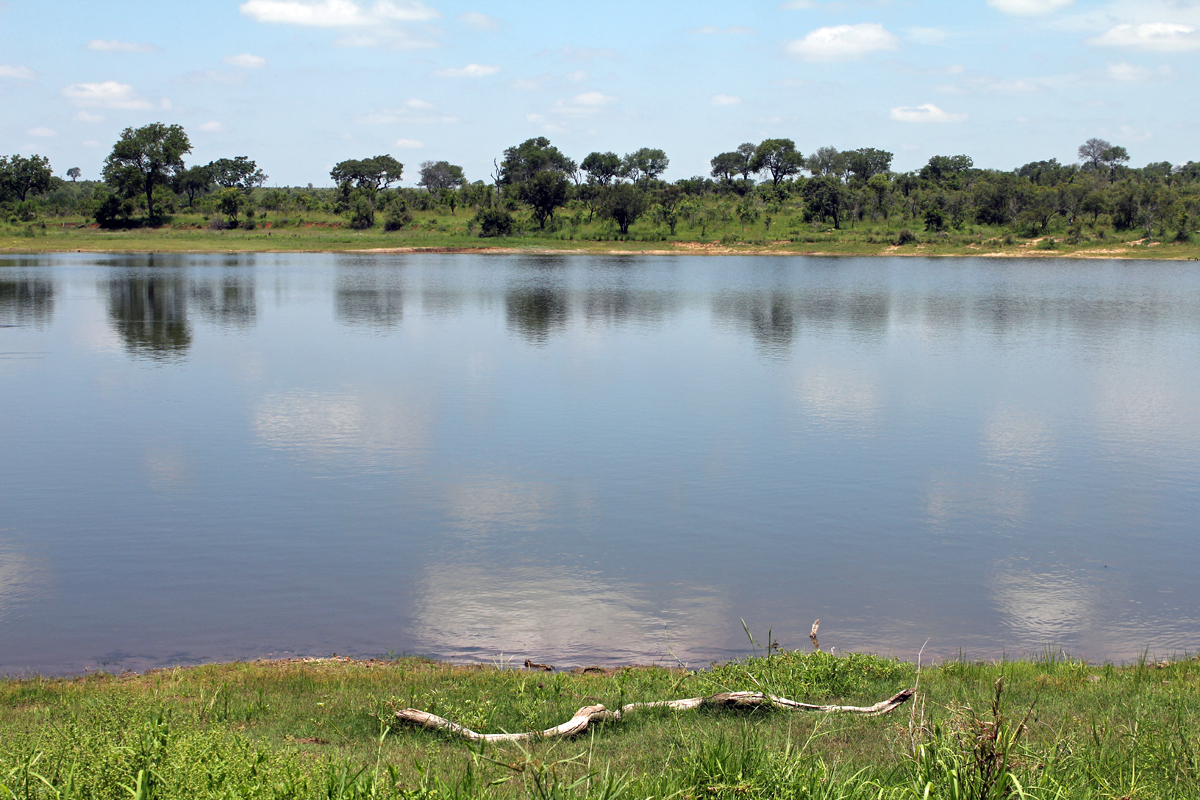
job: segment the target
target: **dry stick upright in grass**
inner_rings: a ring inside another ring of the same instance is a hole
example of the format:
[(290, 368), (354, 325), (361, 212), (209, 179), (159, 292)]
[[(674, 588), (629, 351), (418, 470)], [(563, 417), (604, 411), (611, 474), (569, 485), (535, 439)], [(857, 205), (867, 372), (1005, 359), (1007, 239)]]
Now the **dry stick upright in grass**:
[(404, 709), (396, 712), (397, 720), (416, 724), (432, 730), (445, 730), (473, 741), (519, 741), (529, 739), (570, 737), (584, 732), (591, 722), (620, 721), (626, 713), (637, 709), (663, 707), (675, 710), (688, 710), (708, 706), (734, 707), (743, 708), (764, 706), (824, 713), (855, 713), (873, 716), (888, 713), (901, 705), (914, 694), (915, 689), (904, 689), (890, 698), (866, 707), (808, 704), (760, 692), (736, 692), (720, 693), (705, 697), (626, 704), (618, 710), (608, 710), (602, 705), (587, 706), (578, 710), (570, 720), (550, 729), (520, 733), (481, 734), (433, 714), (415, 709)]

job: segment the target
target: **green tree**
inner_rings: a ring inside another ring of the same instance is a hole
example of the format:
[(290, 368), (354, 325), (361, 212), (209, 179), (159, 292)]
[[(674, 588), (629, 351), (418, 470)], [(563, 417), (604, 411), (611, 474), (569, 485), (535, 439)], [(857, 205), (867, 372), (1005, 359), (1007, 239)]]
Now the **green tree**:
[(805, 166), (814, 176), (834, 176), (839, 178), (843, 177), (849, 166), (845, 155), (832, 146), (820, 148), (805, 161)]
[(749, 170), (753, 172), (766, 172), (770, 174), (773, 186), (777, 187), (780, 181), (788, 177), (799, 173), (804, 167), (804, 160), (802, 154), (796, 150), (794, 142), (789, 139), (767, 139), (758, 145), (749, 164)]
[(16, 197), (19, 202), (24, 202), (29, 194), (37, 195), (47, 191), (51, 185), (52, 172), (48, 158), (36, 155), (25, 157), (15, 155), (10, 158), (0, 156), (0, 199), (6, 196)]
[(1130, 157), (1126, 148), (1119, 146), (1112, 146), (1105, 150), (1101, 155), (1101, 163), (1110, 170), (1110, 180), (1115, 179), (1117, 168), (1128, 163)]
[(196, 197), (207, 193), (214, 184), (210, 165), (197, 165), (179, 172), (173, 177), (172, 186), (175, 192), (188, 196), (188, 206), (192, 207)]
[(591, 181), (601, 186), (607, 186), (621, 173), (622, 165), (622, 159), (615, 153), (610, 151), (605, 153), (593, 152), (584, 158), (580, 165), (581, 169), (587, 173)]
[(155, 187), (167, 185), (176, 174), (184, 169), (183, 155), (191, 151), (190, 142), (182, 126), (153, 123), (136, 129), (127, 127), (105, 161), (103, 169), (104, 181), (128, 197), (142, 192), (146, 199), (148, 219), (155, 219), (154, 193)]
[(387, 154), (359, 160), (348, 160), (340, 162), (331, 170), (330, 176), (348, 198), (350, 188), (365, 189), (372, 192), (378, 191), (401, 179), (404, 165)]
[(636, 183), (640, 182), (644, 185), (655, 179), (666, 170), (669, 165), (669, 159), (662, 149), (642, 148), (632, 153), (626, 154), (622, 160), (621, 175)]
[(230, 223), (236, 225), (239, 215), (245, 204), (245, 198), (242, 192), (236, 187), (224, 187), (216, 196), (217, 210), (224, 215)]
[(746, 163), (741, 153), (734, 151), (719, 154), (710, 160), (711, 176), (727, 183), (732, 181), (734, 175), (740, 174)]
[(463, 168), (443, 160), (435, 162), (430, 160), (423, 162), (420, 166), (420, 177), (418, 184), (433, 193), (462, 186), (465, 182)]
[(555, 210), (566, 202), (570, 187), (569, 181), (563, 173), (555, 170), (543, 170), (535, 174), (521, 184), (519, 190), (519, 199), (530, 206), (539, 224), (539, 228), (544, 230), (547, 220), (552, 219)]
[(245, 156), (239, 156), (232, 159), (223, 158), (212, 162), (208, 165), (212, 181), (224, 188), (237, 188), (247, 193), (254, 188), (262, 186), (268, 178), (256, 165), (254, 161)]
[(602, 211), (604, 215), (612, 219), (618, 226), (621, 235), (627, 235), (631, 224), (646, 210), (647, 204), (646, 192), (637, 186), (621, 183), (610, 187), (606, 190), (602, 203)]
[(67, 170), (67, 176), (71, 178), (72, 182), (76, 182), (78, 178), (82, 175), (81, 169), (78, 167), (72, 167)]
[(576, 164), (550, 143), (546, 137), (537, 137), (526, 140), (522, 144), (505, 149), (504, 159), (498, 166), (497, 182), (499, 186), (516, 186), (525, 182), (538, 173), (544, 171), (553, 171), (565, 175), (575, 174), (577, 168)]
[(831, 218), (835, 228), (839, 228), (846, 197), (844, 184), (833, 175), (817, 176), (806, 182), (803, 189), (803, 195), (806, 207), (805, 214), (806, 220)]
[(934, 155), (929, 161), (926, 166), (921, 169), (919, 174), (920, 178), (940, 185), (947, 182), (957, 183), (961, 175), (973, 167), (973, 161), (970, 157), (965, 155), (948, 156)]
[(842, 153), (846, 160), (848, 169), (854, 180), (864, 183), (869, 183), (876, 175), (885, 175), (889, 172), (893, 156), (891, 152), (874, 148), (859, 148), (859, 149)]

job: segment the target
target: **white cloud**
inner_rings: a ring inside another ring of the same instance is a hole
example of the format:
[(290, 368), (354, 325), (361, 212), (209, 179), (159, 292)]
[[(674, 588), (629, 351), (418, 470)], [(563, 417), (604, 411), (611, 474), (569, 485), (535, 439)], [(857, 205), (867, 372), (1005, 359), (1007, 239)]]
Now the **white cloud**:
[(0, 77), (24, 80), (34, 80), (37, 76), (34, 71), (24, 66), (16, 65), (0, 65)]
[(842, 25), (818, 28), (810, 32), (802, 39), (793, 41), (786, 46), (789, 53), (810, 60), (819, 61), (838, 60), (856, 58), (870, 52), (884, 50), (894, 50), (897, 45), (897, 38), (877, 23), (861, 23), (853, 25)]
[(433, 74), (439, 77), (456, 77), (475, 78), (491, 76), (500, 72), (500, 67), (492, 65), (485, 65), (472, 63), (460, 68), (448, 68), (435, 71)]
[(577, 83), (586, 80), (588, 76), (586, 70), (577, 70), (567, 74), (566, 78), (571, 81)]
[(741, 97), (722, 94), (716, 94), (710, 99), (710, 103), (715, 106), (724, 106), (737, 105), (743, 102)]
[(932, 45), (940, 43), (947, 39), (949, 34), (945, 31), (937, 28), (916, 27), (912, 27), (908, 29), (906, 34), (908, 39), (922, 45)]
[(116, 40), (106, 40), (94, 39), (89, 41), (86, 47), (91, 50), (106, 52), (152, 52), (158, 49), (155, 45), (144, 43), (127, 42)]
[(396, 147), (408, 149), (420, 149), (425, 147), (424, 143), (420, 141), (411, 139), (401, 138), (396, 141), (394, 145)]
[(780, 9), (791, 10), (805, 10), (815, 8), (815, 2), (812, 0), (789, 0), (780, 5)]
[(257, 69), (266, 66), (267, 62), (265, 58), (247, 53), (229, 56), (223, 59), (223, 63), (239, 67), (250, 69)]
[(1137, 66), (1124, 62), (1107, 64), (1107, 76), (1112, 80), (1131, 83), (1144, 82), (1158, 78), (1169, 78), (1173, 73), (1171, 67), (1164, 64), (1156, 70), (1141, 66)]
[(1195, 27), (1180, 23), (1158, 22), (1135, 25), (1129, 24), (1118, 24), (1102, 35), (1088, 39), (1087, 44), (1098, 46), (1108, 46), (1165, 51), (1184, 51), (1200, 48), (1200, 34)]
[(987, 0), (989, 5), (1004, 13), (1014, 15), (1038, 15), (1050, 13), (1073, 3), (1073, 0)]
[(204, 123), (199, 126), (199, 130), (204, 132), (217, 133), (225, 131), (222, 123), (214, 120), (215, 121), (209, 121)]
[(374, 111), (356, 119), (361, 124), (397, 124), (401, 123), (410, 124), (456, 123), (461, 120), (456, 116), (437, 108), (433, 103), (417, 98), (411, 98), (405, 102), (404, 107)]
[(57, 136), (57, 131), (46, 127), (37, 127), (26, 131), (27, 135), (37, 137), (52, 137)]
[(199, 84), (210, 83), (229, 86), (235, 86), (242, 85), (245, 81), (245, 73), (235, 72), (221, 72), (213, 70), (209, 70), (201, 72), (192, 72), (177, 79), (178, 83)]
[(988, 76), (976, 76), (964, 79), (961, 84), (941, 84), (934, 87), (935, 91), (953, 94), (969, 94), (974, 95), (986, 93), (999, 94), (1015, 94), (1036, 92), (1044, 88), (1039, 82), (1023, 79), (1005, 79)]
[(134, 110), (143, 110), (151, 108), (152, 104), (139, 97), (132, 86), (114, 81), (106, 81), (98, 83), (83, 83), (73, 84), (63, 89), (61, 93), (75, 105), (81, 107), (101, 107)]
[(96, 123), (103, 122), (105, 119), (103, 115), (95, 114), (82, 110), (81, 110), (74, 115), (73, 119), (78, 122), (91, 123)]
[(755, 33), (755, 29), (744, 26), (734, 26), (720, 27), (712, 25), (706, 25), (698, 28), (694, 29), (694, 33), (702, 35), (746, 35)]
[(480, 12), (468, 12), (460, 15), (458, 18), (462, 23), (477, 30), (488, 30), (493, 31), (500, 30), (508, 26), (503, 20)]
[(304, 2), (300, 0), (249, 0), (238, 7), (241, 13), (259, 22), (324, 27), (372, 26), (382, 20), (413, 21), (425, 21), (440, 18), (440, 13), (416, 0), (398, 3), (381, 0), (365, 10), (352, 0), (321, 0), (317, 2)]
[(598, 109), (609, 105), (616, 101), (617, 97), (604, 94), (598, 91), (591, 91), (576, 95), (571, 99), (570, 104), (581, 108), (590, 109)]
[(891, 109), (890, 114), (891, 118), (898, 121), (920, 123), (933, 122), (942, 123), (963, 122), (969, 117), (965, 114), (953, 113), (946, 112), (930, 103), (915, 107), (898, 107)]

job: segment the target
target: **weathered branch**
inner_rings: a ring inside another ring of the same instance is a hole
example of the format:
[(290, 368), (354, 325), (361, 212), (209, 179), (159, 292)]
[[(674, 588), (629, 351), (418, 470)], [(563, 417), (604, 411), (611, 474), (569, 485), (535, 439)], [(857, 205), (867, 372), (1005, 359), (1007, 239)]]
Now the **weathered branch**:
[(669, 708), (675, 710), (687, 710), (710, 706), (746, 708), (764, 706), (824, 713), (854, 713), (873, 716), (887, 713), (902, 705), (915, 693), (915, 689), (905, 689), (890, 698), (868, 707), (808, 704), (760, 692), (736, 692), (720, 693), (705, 697), (626, 704), (619, 710), (610, 710), (601, 705), (586, 706), (576, 711), (572, 718), (558, 726), (546, 730), (518, 733), (481, 734), (436, 715), (415, 709), (404, 709), (396, 712), (396, 720), (416, 724), (432, 730), (445, 730), (473, 741), (499, 742), (543, 738), (558, 738), (574, 736), (586, 731), (591, 722), (619, 721), (630, 711), (645, 708)]

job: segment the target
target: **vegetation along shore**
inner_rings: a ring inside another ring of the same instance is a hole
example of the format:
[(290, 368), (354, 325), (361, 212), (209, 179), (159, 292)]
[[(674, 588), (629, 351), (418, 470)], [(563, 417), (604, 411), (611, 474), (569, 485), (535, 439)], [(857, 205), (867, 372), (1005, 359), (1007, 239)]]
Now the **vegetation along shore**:
[(696, 253), (700, 254), (763, 253), (872, 255), (1047, 256), (1200, 259), (1200, 164), (1159, 162), (1135, 169), (1126, 148), (1093, 138), (1078, 147), (1078, 163), (1041, 160), (1006, 171), (976, 168), (968, 155), (934, 156), (919, 171), (893, 172), (892, 153), (870, 147), (844, 151), (824, 146), (805, 156), (789, 138), (747, 143), (712, 158), (710, 174), (669, 182), (660, 179), (670, 162), (662, 149), (645, 148), (623, 155), (594, 152), (576, 162), (542, 136), (505, 149), (488, 179), (469, 180), (460, 167), (445, 161), (421, 163), (415, 188), (398, 187), (406, 166), (387, 154), (338, 162), (328, 176), (334, 187), (266, 187), (268, 177), (248, 155), (187, 165), (191, 144), (182, 126), (156, 123), (125, 131), (105, 161), (101, 181), (82, 180), (78, 166), (57, 177), (47, 159), (37, 155), (0, 157), (0, 251), (254, 251), (424, 250)]
[[(1200, 794), (1200, 660), (1094, 666), (1048, 651), (1039, 658), (919, 666), (873, 655), (782, 651), (699, 670), (665, 666), (547, 672), (539, 665), (458, 666), (415, 658), (358, 661), (340, 658), (227, 664), (59, 679), (31, 677), (0, 680), (0, 798), (464, 798), (487, 797), (584, 798), (1195, 798)], [(395, 712), (414, 707), (483, 733), (541, 730), (559, 725), (586, 707), (627, 708), (634, 704), (739, 691), (762, 692), (807, 703), (869, 706), (908, 689), (916, 691), (896, 709), (881, 715), (815, 712), (762, 705), (740, 709), (711, 703), (699, 708), (642, 707), (618, 720), (600, 721), (574, 737), (506, 742), (471, 742), (452, 732), (431, 730), (398, 720)]]

